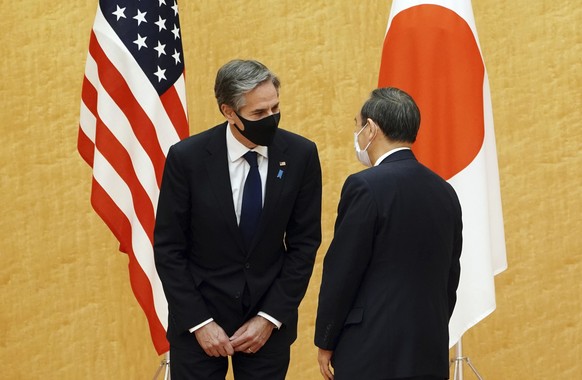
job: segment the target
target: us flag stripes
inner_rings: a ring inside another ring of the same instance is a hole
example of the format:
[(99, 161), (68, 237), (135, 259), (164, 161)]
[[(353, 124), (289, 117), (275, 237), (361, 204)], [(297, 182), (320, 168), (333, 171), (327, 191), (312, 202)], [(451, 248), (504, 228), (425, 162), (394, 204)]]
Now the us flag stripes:
[(153, 231), (160, 184), (166, 155), (170, 146), (188, 135), (187, 112), (184, 75), (184, 63), (177, 3), (173, 0), (100, 0), (91, 34), (83, 84), (78, 141), (78, 149), (81, 156), (93, 168), (91, 202), (94, 209), (111, 230), (120, 243), (120, 250), (128, 255), (130, 281), (135, 297), (146, 315), (155, 348), (159, 355), (169, 350), (165, 335), (167, 320), (167, 303), (155, 268), (153, 256)]

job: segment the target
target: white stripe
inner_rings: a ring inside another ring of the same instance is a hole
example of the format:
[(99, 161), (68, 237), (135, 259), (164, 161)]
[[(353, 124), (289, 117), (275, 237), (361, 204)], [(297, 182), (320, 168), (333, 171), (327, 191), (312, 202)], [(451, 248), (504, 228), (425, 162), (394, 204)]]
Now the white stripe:
[(127, 185), (101, 153), (96, 148), (95, 152), (93, 177), (110, 197), (123, 214), (125, 214), (131, 225), (131, 233), (132, 249), (139, 265), (148, 278), (153, 292), (154, 305), (155, 311), (161, 324), (167, 329), (167, 320), (168, 316), (167, 307), (167, 303), (163, 291), (160, 280), (157, 274), (153, 257), (153, 248), (147, 234), (138, 219), (132, 201), (132, 196), (129, 188)]
[(175, 83), (174, 86), (175, 87), (181, 103), (184, 110), (187, 110), (187, 106), (186, 91), (184, 74), (182, 73)]
[[(174, 85), (176, 89), (180, 102), (182, 106), (183, 110), (187, 110), (185, 84), (184, 75), (182, 74), (177, 80)], [(164, 139), (170, 141), (176, 136), (176, 131), (174, 126), (170, 131), (163, 131), (159, 130), (158, 133), (160, 139), (162, 134), (166, 134), (168, 136), (164, 136)], [(167, 146), (163, 151), (164, 156), (167, 156), (168, 151), (171, 146)], [(177, 139), (174, 143), (178, 141)]]
[(88, 108), (82, 100), (80, 110), (80, 121), (79, 125), (83, 132), (94, 144), (95, 142), (96, 119), (92, 112)]
[(179, 137), (175, 130), (171, 121), (165, 112), (158, 94), (131, 54), (116, 34), (107, 21), (99, 8), (97, 12), (93, 29), (100, 46), (111, 61), (124, 78), (133, 94), (144, 110), (155, 127), (158, 139), (163, 152), (167, 152), (170, 146), (179, 141)]
[(159, 192), (156, 176), (155, 169), (151, 160), (135, 135), (130, 123), (124, 114), (102, 86), (99, 80), (96, 62), (91, 55), (87, 57), (87, 65), (85, 74), (89, 82), (97, 89), (98, 95), (97, 113), (107, 128), (124, 147), (130, 157), (133, 168), (139, 181), (146, 192), (154, 208), (157, 203)]

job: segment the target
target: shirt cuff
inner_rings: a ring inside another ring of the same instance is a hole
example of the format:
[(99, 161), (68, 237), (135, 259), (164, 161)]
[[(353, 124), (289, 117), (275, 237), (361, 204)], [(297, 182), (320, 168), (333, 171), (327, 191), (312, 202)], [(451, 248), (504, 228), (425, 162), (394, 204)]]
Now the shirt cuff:
[(213, 321), (213, 318), (211, 318), (189, 329), (189, 332), (192, 333), (208, 324)]
[(266, 319), (275, 325), (279, 330), (282, 325), (282, 323), (276, 319), (269, 315), (263, 312), (258, 312), (258, 316), (260, 316)]

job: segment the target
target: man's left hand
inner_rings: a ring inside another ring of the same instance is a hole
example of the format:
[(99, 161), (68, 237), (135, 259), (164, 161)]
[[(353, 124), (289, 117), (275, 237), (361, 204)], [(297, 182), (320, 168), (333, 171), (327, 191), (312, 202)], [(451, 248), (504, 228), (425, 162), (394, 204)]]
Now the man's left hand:
[(332, 371), (331, 359), (333, 355), (333, 351), (329, 350), (325, 350), (320, 348), (318, 350), (318, 360), (320, 371), (322, 375), (325, 380), (334, 380), (334, 375)]
[(260, 316), (256, 316), (244, 323), (230, 338), (231, 344), (236, 352), (244, 352), (250, 354), (255, 353), (262, 348), (269, 338), (275, 326), (273, 323)]

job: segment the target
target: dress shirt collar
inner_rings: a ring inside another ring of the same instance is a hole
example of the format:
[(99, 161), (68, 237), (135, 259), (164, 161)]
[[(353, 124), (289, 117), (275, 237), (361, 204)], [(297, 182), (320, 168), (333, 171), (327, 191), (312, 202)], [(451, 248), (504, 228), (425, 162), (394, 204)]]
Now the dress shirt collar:
[(410, 148), (408, 147), (400, 147), (391, 150), (380, 156), (374, 165), (375, 166), (376, 166), (380, 165), (382, 161), (390, 155), (398, 151), (405, 150), (410, 150)]
[[(237, 140), (234, 136), (231, 129), (231, 125), (227, 123), (226, 134), (226, 142), (228, 154), (230, 162), (234, 162), (241, 158), (245, 154), (249, 151), (249, 149)], [(263, 157), (266, 158), (268, 157), (268, 147), (259, 145), (254, 148), (250, 150), (256, 152)]]

